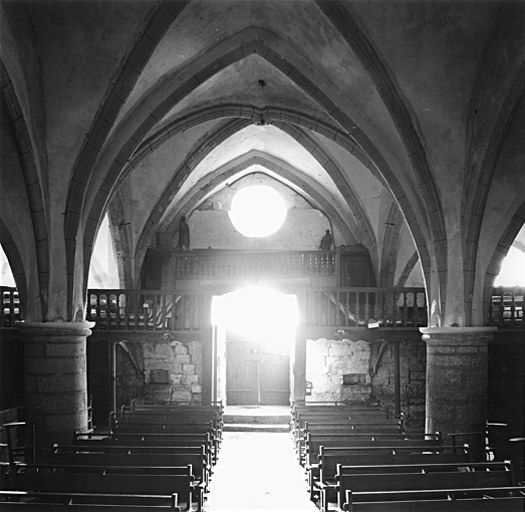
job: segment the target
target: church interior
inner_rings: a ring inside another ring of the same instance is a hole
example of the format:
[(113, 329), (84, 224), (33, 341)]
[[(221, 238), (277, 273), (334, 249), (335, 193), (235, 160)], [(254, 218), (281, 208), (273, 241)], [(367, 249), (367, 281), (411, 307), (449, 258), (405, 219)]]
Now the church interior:
[(525, 1), (507, 0), (0, 0), (0, 510), (5, 511), (297, 511), (302, 512), (525, 511)]

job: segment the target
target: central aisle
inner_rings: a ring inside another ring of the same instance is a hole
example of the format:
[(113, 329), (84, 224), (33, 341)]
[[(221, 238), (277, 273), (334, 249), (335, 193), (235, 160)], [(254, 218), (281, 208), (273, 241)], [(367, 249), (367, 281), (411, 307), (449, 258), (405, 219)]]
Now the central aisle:
[(257, 511), (262, 510), (314, 512), (318, 510), (309, 499), (303, 471), (296, 459), (289, 433), (225, 432), (219, 457), (210, 486), (210, 492), (205, 508), (205, 512), (242, 511)]

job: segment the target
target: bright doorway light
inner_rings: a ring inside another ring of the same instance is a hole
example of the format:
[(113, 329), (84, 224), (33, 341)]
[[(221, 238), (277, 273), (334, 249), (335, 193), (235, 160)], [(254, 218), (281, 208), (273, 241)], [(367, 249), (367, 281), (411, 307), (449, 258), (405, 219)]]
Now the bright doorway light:
[(215, 297), (212, 305), (212, 323), (258, 343), (267, 350), (278, 352), (288, 352), (291, 344), (295, 338), (299, 317), (296, 296), (284, 294), (265, 286), (250, 286), (224, 295), (219, 297)]
[(260, 185), (255, 185), (243, 188), (236, 193), (232, 200), (231, 209), (229, 213), (232, 224), (240, 233), (247, 237), (266, 237), (276, 232), (283, 225), (287, 212), (286, 204), (277, 191), (271, 187)]
[(514, 287), (515, 286), (525, 286), (525, 253), (514, 247), (510, 247), (508, 252), (502, 263), (500, 273), (496, 278), (494, 284), (496, 286)]

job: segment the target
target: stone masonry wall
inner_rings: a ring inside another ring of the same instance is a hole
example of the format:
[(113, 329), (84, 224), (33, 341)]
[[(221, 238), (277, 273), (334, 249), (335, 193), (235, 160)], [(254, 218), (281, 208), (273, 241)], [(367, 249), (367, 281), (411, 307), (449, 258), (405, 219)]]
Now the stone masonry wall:
[[(426, 347), (417, 332), (414, 339), (405, 339), (400, 341), (400, 368), (401, 390), (401, 408), (405, 415), (407, 425), (411, 427), (423, 428), (425, 416), (425, 393)], [(386, 345), (384, 340), (372, 342), (372, 361), (376, 368), (377, 372), (371, 376), (372, 387), (374, 396), (386, 403), (393, 404), (395, 399), (395, 383), (394, 350), (391, 342)]]
[[(330, 401), (344, 399), (350, 386), (341, 387), (343, 374), (357, 374), (364, 375), (360, 387), (361, 395), (356, 399), (363, 399), (366, 395), (366, 387), (369, 386), (369, 396), (379, 399), (391, 406), (395, 403), (395, 372), (393, 343), (383, 339), (376, 339), (371, 341), (343, 339), (339, 340), (320, 338), (316, 339), (308, 339), (306, 343), (306, 380), (312, 383), (312, 391), (307, 400)], [(400, 341), (401, 408), (405, 415), (408, 427), (423, 428), (425, 413), (425, 385), (426, 347), (417, 332)]]
[(347, 339), (337, 340), (321, 338), (316, 340), (308, 339), (306, 346), (306, 380), (312, 383), (312, 391), (309, 399), (313, 401), (333, 401), (342, 399), (341, 390), (342, 379), (344, 374), (366, 374), (365, 383), (370, 383), (369, 372), (370, 346), (367, 342), (362, 340), (354, 341)]
[(186, 343), (174, 340), (170, 341), (149, 342), (142, 344), (145, 386), (145, 400), (159, 402), (170, 401), (170, 394), (173, 403), (182, 402), (201, 403), (202, 397), (202, 343), (198, 341), (193, 341)]

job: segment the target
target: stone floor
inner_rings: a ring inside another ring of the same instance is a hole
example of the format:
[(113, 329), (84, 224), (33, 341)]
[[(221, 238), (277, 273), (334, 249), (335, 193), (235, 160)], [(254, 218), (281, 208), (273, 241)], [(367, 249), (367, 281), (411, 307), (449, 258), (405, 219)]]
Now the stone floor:
[(290, 415), (290, 406), (260, 406), (256, 405), (250, 406), (230, 406), (226, 405), (224, 409), (224, 415), (231, 415), (254, 416), (280, 416), (285, 415), (289, 417)]
[(309, 500), (304, 473), (296, 458), (291, 438), (289, 433), (239, 432), (225, 432), (220, 455), (210, 486), (210, 492), (205, 508), (205, 512), (275, 511), (314, 512), (318, 510)]

